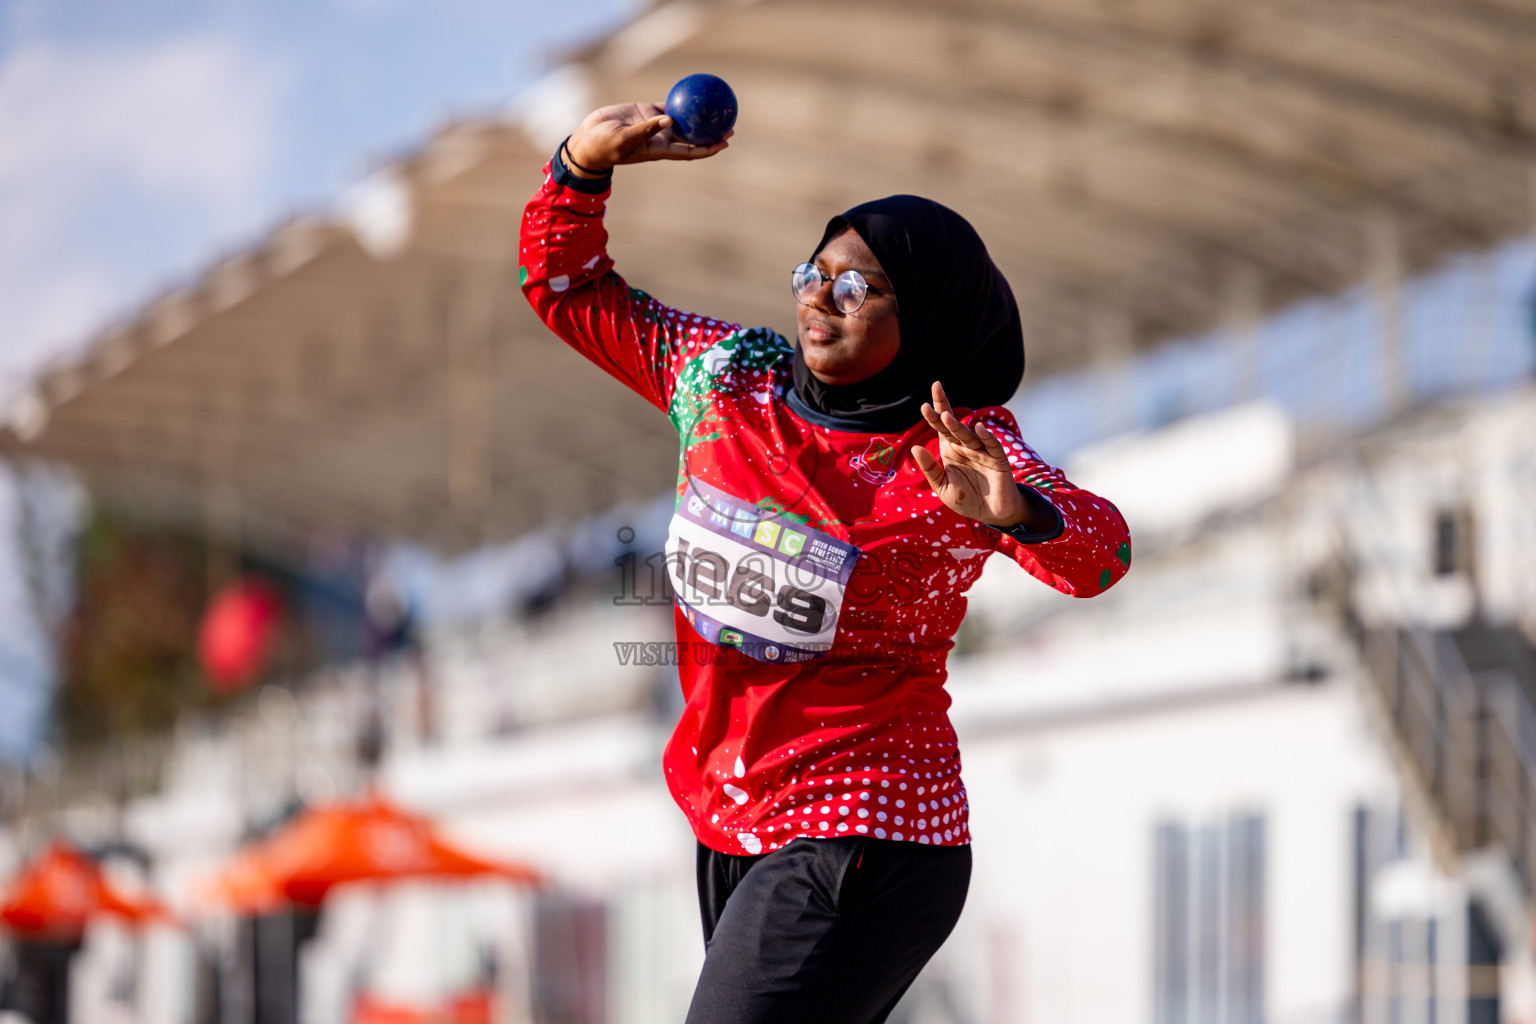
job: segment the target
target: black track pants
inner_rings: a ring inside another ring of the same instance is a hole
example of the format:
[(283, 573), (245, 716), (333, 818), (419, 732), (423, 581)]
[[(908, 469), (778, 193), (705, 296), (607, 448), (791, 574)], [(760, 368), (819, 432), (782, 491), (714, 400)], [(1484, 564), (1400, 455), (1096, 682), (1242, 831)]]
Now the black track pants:
[(773, 853), (756, 856), (725, 855), (699, 844), (697, 856), (698, 890), (707, 954), (687, 1018), (687, 1024), (877, 1024), (884, 1021), (917, 974), (950, 934), (963, 907), (971, 870), (970, 846), (944, 847), (858, 837), (796, 840)]

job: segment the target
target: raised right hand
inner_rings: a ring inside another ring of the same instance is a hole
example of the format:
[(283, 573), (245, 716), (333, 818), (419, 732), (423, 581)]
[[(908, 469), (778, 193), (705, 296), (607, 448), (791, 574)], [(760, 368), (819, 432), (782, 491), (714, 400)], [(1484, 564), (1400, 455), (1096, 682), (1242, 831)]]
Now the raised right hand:
[(678, 138), (672, 130), (672, 119), (666, 115), (662, 106), (652, 103), (630, 103), (603, 107), (587, 115), (565, 146), (570, 158), (594, 175), (572, 166), (571, 172), (582, 178), (600, 177), (616, 165), (662, 160), (690, 160), (710, 157), (727, 147), (731, 132), (720, 142), (708, 147), (691, 145)]

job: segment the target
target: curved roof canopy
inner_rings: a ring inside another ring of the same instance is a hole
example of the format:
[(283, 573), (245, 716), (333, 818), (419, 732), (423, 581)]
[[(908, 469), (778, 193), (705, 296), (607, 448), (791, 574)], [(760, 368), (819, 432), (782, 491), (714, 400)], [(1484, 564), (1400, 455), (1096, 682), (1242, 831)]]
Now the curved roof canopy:
[(733, 83), (743, 110), (731, 150), (713, 161), (620, 169), (609, 221), (620, 272), (669, 303), (748, 323), (790, 328), (787, 269), (807, 255), (828, 215), (874, 195), (918, 191), (950, 204), (972, 218), (1013, 283), (1024, 313), (1031, 373), (1049, 373), (1213, 327), (1386, 272), (1400, 274), (1528, 230), (1536, 133), (1536, 2), (1517, 0), (857, 0), (832, 6), (803, 0), (716, 4), (676, 0), (576, 54), (530, 92), (514, 120), (453, 126), (356, 189), (338, 218), (298, 221), (106, 333), (11, 407), (0, 450), (64, 459), (110, 493), (165, 513), (280, 534), (331, 526), (455, 547), (504, 537), (666, 489), (677, 452), (666, 419), (567, 350), (535, 321), (516, 288), (517, 217), (555, 143), (595, 103), (661, 96), (684, 73), (708, 69)]

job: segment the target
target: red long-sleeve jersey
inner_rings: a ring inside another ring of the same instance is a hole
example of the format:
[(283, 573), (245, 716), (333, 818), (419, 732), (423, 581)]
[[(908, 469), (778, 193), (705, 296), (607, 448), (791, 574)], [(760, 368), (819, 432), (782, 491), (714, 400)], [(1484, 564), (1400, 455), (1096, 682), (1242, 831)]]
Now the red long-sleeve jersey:
[(792, 384), (790, 343), (773, 331), (680, 311), (626, 285), (607, 254), (603, 217), (608, 185), (572, 178), (557, 162), (525, 209), (520, 244), (520, 280), (526, 296), (546, 324), (567, 343), (670, 416), (680, 439), (676, 510), (667, 542), (685, 708), (663, 755), (666, 781), (701, 843), (724, 853), (755, 854), (776, 849), (795, 838), (852, 834), (943, 845), (969, 843), (968, 808), (956, 738), (947, 716), (946, 659), (973, 585), (989, 555), (1000, 551), (1045, 583), (1068, 595), (1091, 597), (1111, 587), (1130, 567), (1129, 534), (1124, 520), (1109, 502), (1074, 486), (1023, 443), (1012, 415), (1003, 407), (955, 411), (966, 424), (986, 423), (1005, 447), (1017, 481), (1040, 491), (1061, 515), (1055, 538), (1028, 545), (946, 508), (909, 455), (913, 444), (938, 452), (938, 436), (922, 421), (901, 433), (845, 431), (797, 413), (785, 397)]

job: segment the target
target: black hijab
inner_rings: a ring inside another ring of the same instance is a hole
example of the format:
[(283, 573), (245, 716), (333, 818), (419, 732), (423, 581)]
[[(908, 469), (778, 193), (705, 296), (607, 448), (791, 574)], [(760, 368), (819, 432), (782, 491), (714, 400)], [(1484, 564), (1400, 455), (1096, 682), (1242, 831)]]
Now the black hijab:
[(1019, 311), (1007, 281), (992, 261), (976, 231), (961, 215), (936, 202), (911, 195), (895, 195), (857, 206), (830, 220), (813, 256), (846, 227), (852, 227), (871, 249), (893, 286), (899, 309), (900, 348), (892, 364), (864, 381), (840, 387), (822, 383), (809, 371), (797, 343), (793, 358), (794, 389), (800, 404), (850, 430), (903, 431), (921, 420), (920, 405), (931, 398), (931, 381), (941, 380), (954, 407), (983, 408), (1010, 400), (1023, 376), (1025, 355)]

